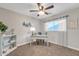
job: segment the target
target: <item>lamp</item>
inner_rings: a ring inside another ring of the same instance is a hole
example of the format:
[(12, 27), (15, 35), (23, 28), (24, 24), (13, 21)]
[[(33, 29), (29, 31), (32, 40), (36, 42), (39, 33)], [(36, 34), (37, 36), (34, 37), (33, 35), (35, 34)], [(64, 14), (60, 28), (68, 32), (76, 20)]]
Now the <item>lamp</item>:
[(31, 31), (35, 32), (33, 31), (35, 31), (35, 27), (31, 27), (30, 30)]

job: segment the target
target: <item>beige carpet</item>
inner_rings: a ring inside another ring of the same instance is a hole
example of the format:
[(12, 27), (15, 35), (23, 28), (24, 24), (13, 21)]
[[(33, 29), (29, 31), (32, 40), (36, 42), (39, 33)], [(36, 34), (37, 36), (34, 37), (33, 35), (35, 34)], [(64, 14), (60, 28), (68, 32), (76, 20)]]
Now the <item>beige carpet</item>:
[(58, 45), (53, 44), (51, 45), (48, 47), (49, 46), (39, 45), (34, 45), (28, 46), (30, 45), (24, 45), (20, 47), (19, 47), (8, 55), (9, 56), (79, 56), (79, 51), (76, 51), (68, 48), (62, 47)]

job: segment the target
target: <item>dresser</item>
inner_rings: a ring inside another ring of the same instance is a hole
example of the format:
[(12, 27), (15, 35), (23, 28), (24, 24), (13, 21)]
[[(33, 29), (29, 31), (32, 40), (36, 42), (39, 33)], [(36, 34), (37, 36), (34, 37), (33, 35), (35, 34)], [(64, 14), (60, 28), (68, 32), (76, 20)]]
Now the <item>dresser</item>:
[(0, 55), (4, 56), (8, 54), (14, 50), (16, 49), (16, 35), (14, 34), (10, 35), (4, 35), (0, 37)]

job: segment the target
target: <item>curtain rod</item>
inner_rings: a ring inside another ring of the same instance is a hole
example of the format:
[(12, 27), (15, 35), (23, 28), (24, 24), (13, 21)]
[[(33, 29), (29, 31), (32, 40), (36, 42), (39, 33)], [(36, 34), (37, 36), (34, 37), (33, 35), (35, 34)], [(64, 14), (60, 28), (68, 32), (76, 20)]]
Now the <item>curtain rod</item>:
[[(70, 16), (68, 15), (64, 15), (66, 16), (60, 16), (62, 17), (55, 18), (51, 20), (47, 20), (50, 21), (63, 18), (68, 17)], [(47, 21), (46, 20), (46, 22), (47, 22)]]
[(66, 16), (62, 16), (54, 19), (54, 20), (63, 18), (68, 17), (70, 16), (68, 15), (64, 15)]

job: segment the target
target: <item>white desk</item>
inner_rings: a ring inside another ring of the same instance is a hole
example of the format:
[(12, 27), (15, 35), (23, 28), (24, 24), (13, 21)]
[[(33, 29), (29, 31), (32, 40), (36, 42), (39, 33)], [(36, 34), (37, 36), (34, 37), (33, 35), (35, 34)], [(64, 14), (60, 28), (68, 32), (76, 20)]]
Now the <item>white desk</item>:
[[(47, 46), (48, 46), (47, 37), (48, 39), (47, 35), (33, 35), (32, 37), (31, 35), (31, 40), (32, 38), (33, 42), (39, 39), (41, 39), (42, 41), (42, 39), (47, 42)], [(30, 45), (31, 45), (31, 44), (30, 43)]]

